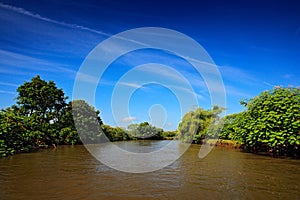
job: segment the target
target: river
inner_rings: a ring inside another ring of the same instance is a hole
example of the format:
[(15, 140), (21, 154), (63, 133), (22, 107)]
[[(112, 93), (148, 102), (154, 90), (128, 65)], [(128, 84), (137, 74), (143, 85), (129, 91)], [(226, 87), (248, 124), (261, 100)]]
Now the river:
[[(205, 159), (198, 159), (199, 145), (193, 145), (177, 160), (173, 164), (154, 172), (134, 174), (117, 171), (102, 164), (89, 154), (83, 145), (76, 146), (60, 146), (56, 149), (49, 149), (27, 154), (19, 154), (11, 157), (0, 159), (0, 199), (90, 199), (185, 199), (300, 199), (300, 160), (290, 159), (278, 159), (241, 152), (237, 150), (215, 147)], [(146, 144), (160, 149), (168, 141), (131, 141), (115, 143), (121, 146), (125, 144), (132, 149), (140, 149)]]

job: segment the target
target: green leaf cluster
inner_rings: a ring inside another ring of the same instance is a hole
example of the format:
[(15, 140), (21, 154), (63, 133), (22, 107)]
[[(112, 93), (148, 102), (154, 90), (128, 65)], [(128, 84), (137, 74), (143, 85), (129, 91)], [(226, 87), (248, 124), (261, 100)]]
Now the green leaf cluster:
[(189, 143), (193, 142), (194, 143), (201, 143), (203, 139), (207, 136), (209, 136), (212, 138), (216, 137), (220, 131), (221, 127), (219, 128), (220, 124), (216, 123), (220, 120), (219, 115), (224, 109), (214, 105), (213, 109), (209, 110), (205, 110), (201, 108), (196, 109), (195, 111), (191, 111), (184, 115), (184, 116), (181, 122), (178, 127), (178, 136), (181, 141)]
[(258, 96), (249, 100), (245, 100), (241, 102), (246, 108), (246, 110), (240, 113), (226, 116), (224, 125), (220, 138), (227, 139), (237, 140), (241, 142), (247, 150), (255, 152), (264, 151), (273, 152), (274, 155), (287, 155), (292, 156), (299, 153), (300, 137), (300, 89), (288, 87), (286, 88), (276, 87), (269, 91), (264, 91)]
[(163, 129), (158, 128), (152, 125), (147, 122), (143, 122), (139, 124), (132, 124), (128, 126), (127, 131), (130, 137), (136, 139), (143, 139), (158, 140), (163, 139), (162, 133), (163, 135)]
[[(95, 138), (95, 132), (91, 133), (87, 131), (83, 136), (84, 138), (80, 138), (76, 129), (78, 127), (87, 130), (94, 128), (100, 129), (99, 123), (103, 124), (99, 116), (99, 112), (82, 100), (77, 100), (66, 103), (67, 98), (62, 89), (58, 89), (54, 82), (52, 81), (47, 82), (41, 79), (39, 75), (30, 80), (30, 82), (26, 82), (18, 88), (17, 105), (0, 111), (0, 156), (6, 156), (21, 152), (29, 152), (36, 149), (51, 146), (55, 146), (61, 144), (76, 144), (81, 143), (81, 139), (83, 139), (89, 142), (94, 142)], [(73, 115), (76, 115), (76, 124), (80, 125), (75, 127)]]

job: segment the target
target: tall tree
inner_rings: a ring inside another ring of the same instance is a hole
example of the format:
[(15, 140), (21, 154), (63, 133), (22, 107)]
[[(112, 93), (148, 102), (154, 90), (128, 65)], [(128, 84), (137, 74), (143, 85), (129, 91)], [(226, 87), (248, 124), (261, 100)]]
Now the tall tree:
[(67, 98), (64, 93), (62, 89), (58, 89), (54, 81), (45, 82), (47, 81), (41, 79), (40, 76), (34, 76), (30, 82), (26, 82), (22, 85), (17, 88), (17, 91), (19, 94), (17, 98), (17, 103), (21, 109), (24, 113), (30, 116), (34, 114), (41, 117), (41, 119), (44, 122), (58, 121), (61, 115), (62, 111), (65, 107)]
[(18, 109), (19, 109), (23, 116), (29, 117), (33, 121), (38, 123), (31, 127), (32, 131), (39, 131), (44, 137), (41, 138), (41, 142), (48, 145), (56, 144), (60, 144), (58, 125), (64, 109), (66, 108), (66, 97), (62, 89), (58, 89), (54, 81), (47, 82), (39, 77), (41, 76), (37, 76), (32, 78), (30, 82), (26, 82), (22, 85), (17, 88), (18, 95), (17, 98)]

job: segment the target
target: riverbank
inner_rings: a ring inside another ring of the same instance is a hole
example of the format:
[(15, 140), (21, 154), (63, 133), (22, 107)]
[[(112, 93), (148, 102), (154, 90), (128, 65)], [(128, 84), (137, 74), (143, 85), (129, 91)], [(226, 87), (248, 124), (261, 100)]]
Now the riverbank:
[(205, 142), (203, 142), (203, 144), (214, 145), (217, 147), (229, 148), (236, 149), (242, 149), (242, 144), (241, 144), (237, 141), (230, 140), (218, 139), (209, 139)]
[(204, 144), (221, 148), (234, 149), (239, 149), (243, 152), (248, 153), (250, 153), (261, 156), (266, 156), (275, 158), (279, 158), (283, 159), (286, 158), (299, 159), (300, 157), (296, 154), (295, 154), (292, 156), (287, 156), (287, 154), (283, 155), (282, 155), (277, 152), (274, 153), (273, 151), (258, 151), (256, 152), (250, 151), (244, 148), (244, 146), (237, 141), (232, 140), (216, 139), (208, 139), (207, 141), (202, 143), (203, 144)]

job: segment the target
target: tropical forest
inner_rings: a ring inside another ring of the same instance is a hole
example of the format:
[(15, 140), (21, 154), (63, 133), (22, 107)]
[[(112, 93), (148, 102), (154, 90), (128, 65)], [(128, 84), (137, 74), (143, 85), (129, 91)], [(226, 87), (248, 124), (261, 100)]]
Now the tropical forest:
[[(246, 152), (259, 153), (266, 153), (274, 157), (281, 156), (299, 158), (300, 154), (300, 88), (290, 87), (275, 87), (271, 90), (262, 92), (257, 96), (250, 99), (244, 99), (239, 102), (245, 107), (242, 112), (219, 117), (220, 113), (225, 109), (216, 105), (208, 110), (198, 108), (186, 113), (175, 131), (165, 131), (146, 122), (138, 124), (132, 124), (125, 128), (121, 127), (114, 127), (104, 124), (100, 116), (100, 112), (83, 100), (73, 100), (69, 101), (63, 90), (52, 81), (43, 80), (40, 76), (35, 76), (29, 82), (25, 82), (17, 88), (18, 95), (16, 99), (16, 104), (0, 111), (0, 155), (4, 157), (23, 152), (30, 152), (46, 148), (55, 148), (59, 145), (75, 145), (84, 143), (97, 143), (101, 137), (107, 137), (111, 142), (129, 140), (179, 140), (183, 142), (200, 144), (207, 143), (211, 140), (217, 140), (217, 144), (223, 143), (232, 144)], [(92, 126), (99, 127), (98, 131), (92, 131), (82, 135), (78, 134), (80, 128), (84, 129)]]

